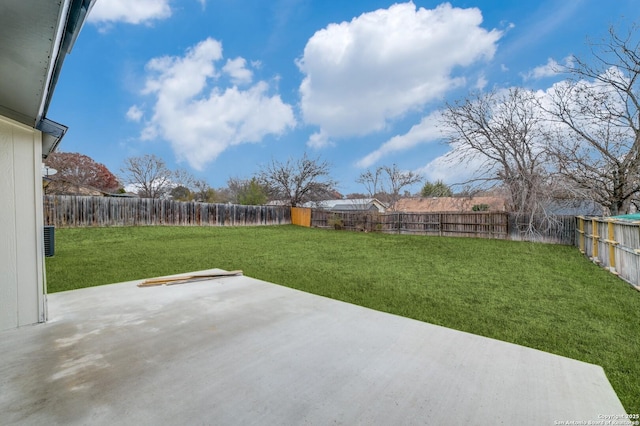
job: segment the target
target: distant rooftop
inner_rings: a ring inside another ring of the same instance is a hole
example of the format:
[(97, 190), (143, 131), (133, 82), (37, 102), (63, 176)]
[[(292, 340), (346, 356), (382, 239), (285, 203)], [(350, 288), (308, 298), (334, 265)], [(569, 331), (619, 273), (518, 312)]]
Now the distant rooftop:
[(496, 212), (497, 211), (506, 211), (506, 202), (504, 198), (498, 197), (428, 197), (424, 198), (404, 198), (399, 200), (396, 204), (396, 210), (400, 212), (452, 212), (473, 211), (473, 207), (477, 205), (488, 205), (488, 211)]
[(363, 199), (339, 199), (327, 200), (308, 202), (303, 205), (304, 207), (317, 208), (335, 211), (373, 211), (384, 212), (387, 207), (385, 204), (374, 198), (365, 198)]

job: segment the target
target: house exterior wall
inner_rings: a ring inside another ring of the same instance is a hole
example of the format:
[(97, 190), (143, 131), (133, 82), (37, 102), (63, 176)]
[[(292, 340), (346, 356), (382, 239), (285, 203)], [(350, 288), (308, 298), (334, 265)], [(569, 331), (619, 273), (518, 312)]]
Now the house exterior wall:
[(0, 115), (0, 207), (0, 266), (0, 331), (46, 321), (45, 277), (43, 231), (42, 182), (41, 172), (42, 156), (42, 137), (41, 132)]

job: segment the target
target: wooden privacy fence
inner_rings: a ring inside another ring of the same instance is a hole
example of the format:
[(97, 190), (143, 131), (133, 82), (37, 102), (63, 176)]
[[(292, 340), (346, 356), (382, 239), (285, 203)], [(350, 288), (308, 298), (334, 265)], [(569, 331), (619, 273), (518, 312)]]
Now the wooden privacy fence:
[(560, 216), (552, 218), (536, 218), (532, 221), (521, 221), (516, 216), (505, 212), (447, 212), (425, 213), (396, 212), (386, 213), (356, 212), (333, 212), (319, 209), (312, 211), (311, 220), (311, 227), (330, 228), (358, 231), (409, 234), (490, 238), (537, 241), (573, 245), (575, 240), (575, 216)]
[(640, 221), (625, 221), (608, 218), (586, 218), (581, 216), (577, 218), (578, 223), (576, 231), (579, 250), (593, 261), (617, 275), (640, 290)]
[(56, 227), (127, 226), (166, 225), (205, 226), (233, 226), (290, 224), (291, 220), (290, 208), (281, 206), (252, 206), (225, 204), (215, 204), (154, 199), (78, 196), (46, 195), (44, 199), (44, 213), (45, 225), (52, 225)]
[(295, 225), (310, 227), (311, 225), (311, 208), (307, 208), (291, 207), (291, 223)]

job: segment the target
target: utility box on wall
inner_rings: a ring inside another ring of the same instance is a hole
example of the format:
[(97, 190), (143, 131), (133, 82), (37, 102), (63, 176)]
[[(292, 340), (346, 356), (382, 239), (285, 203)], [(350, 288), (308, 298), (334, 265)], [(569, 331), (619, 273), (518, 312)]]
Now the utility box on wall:
[(55, 226), (44, 226), (44, 249), (45, 257), (53, 257), (55, 253)]

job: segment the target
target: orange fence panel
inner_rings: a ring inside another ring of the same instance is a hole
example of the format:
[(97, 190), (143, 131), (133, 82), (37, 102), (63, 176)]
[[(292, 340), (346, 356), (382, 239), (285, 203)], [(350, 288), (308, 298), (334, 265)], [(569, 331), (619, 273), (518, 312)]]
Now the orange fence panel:
[(311, 226), (311, 209), (307, 208), (291, 207), (291, 223), (295, 225), (309, 227)]

